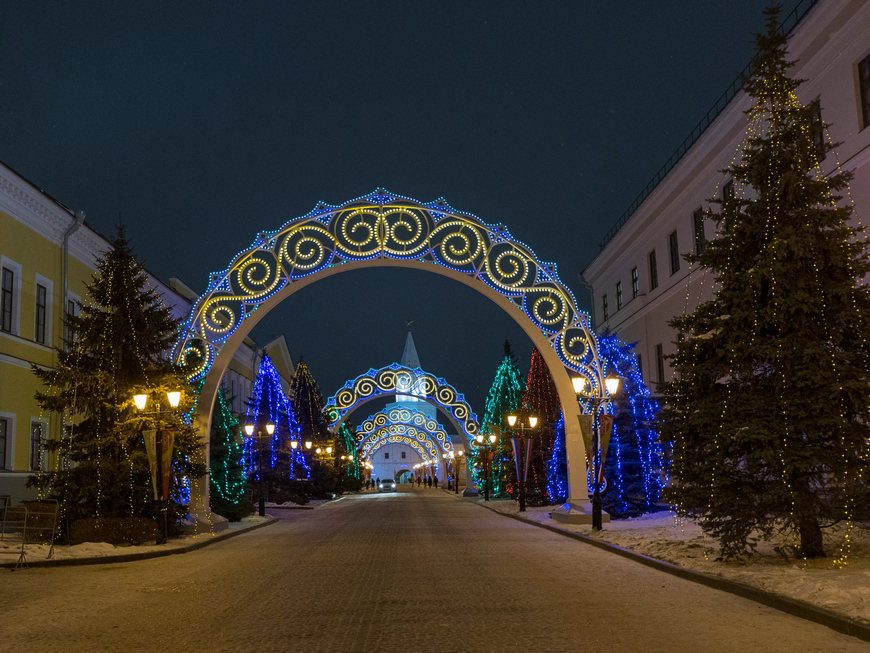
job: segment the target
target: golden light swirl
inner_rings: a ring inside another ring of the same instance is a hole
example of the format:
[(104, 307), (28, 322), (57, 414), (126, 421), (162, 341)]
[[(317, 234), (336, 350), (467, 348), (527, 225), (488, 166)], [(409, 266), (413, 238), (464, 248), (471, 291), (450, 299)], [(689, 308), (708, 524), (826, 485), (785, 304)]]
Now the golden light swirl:
[(233, 270), (230, 276), (231, 288), (241, 296), (244, 301), (248, 301), (259, 298), (271, 292), (283, 281), (276, 258), (272, 252), (265, 252), (261, 251), (237, 265)]
[(279, 236), (276, 249), (279, 253), (280, 263), (287, 268), (289, 274), (294, 275), (301, 273), (307, 274), (317, 270), (330, 262), (332, 253), (335, 246), (335, 240), (330, 232), (321, 223), (314, 221), (294, 228)]
[(455, 220), (444, 220), (435, 227), (430, 238), (430, 244), (431, 252), (436, 261), (453, 268), (464, 268), (470, 271), (476, 270), (478, 260), (484, 253), (486, 244), (482, 231), (467, 221)]
[(329, 228), (335, 237), (336, 246), (343, 254), (354, 258), (374, 254), (381, 250), (383, 238), (381, 225), (382, 219), (378, 214), (366, 209), (356, 209), (358, 210), (345, 211), (335, 214)]
[[(239, 299), (228, 293), (222, 293), (213, 295), (205, 301), (202, 307), (200, 327), (203, 337), (208, 341), (219, 340), (233, 331), (241, 320), (243, 314), (243, 305)], [(208, 333), (216, 335), (209, 337)]]
[(425, 213), (408, 209), (404, 207), (399, 207), (392, 210), (386, 210), (383, 215), (385, 230), (383, 246), (385, 252), (394, 256), (407, 257), (421, 253), (428, 245), (428, 240), (432, 226)]
[(485, 274), (490, 282), (507, 294), (524, 292), (534, 285), (537, 275), (537, 264), (529, 255), (522, 251), (514, 243), (499, 243), (492, 246), (487, 253), (486, 260)]

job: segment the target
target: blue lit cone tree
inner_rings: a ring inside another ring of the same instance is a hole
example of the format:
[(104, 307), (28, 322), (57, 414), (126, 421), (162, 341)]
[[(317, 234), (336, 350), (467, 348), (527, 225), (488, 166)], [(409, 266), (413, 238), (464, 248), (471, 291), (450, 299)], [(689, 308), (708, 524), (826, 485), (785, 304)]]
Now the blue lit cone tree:
[(607, 489), (602, 496), (603, 508), (615, 518), (636, 516), (654, 509), (660, 498), (663, 465), (661, 445), (654, 424), (658, 409), (658, 405), (645, 385), (637, 363), (633, 345), (626, 344), (611, 334), (605, 334), (599, 337), (599, 354), (607, 360), (620, 380), (620, 388), (613, 400), (614, 425), (604, 466)]
[(544, 505), (550, 501), (547, 492), (547, 462), (552, 457), (556, 434), (556, 427), (561, 417), (561, 406), (551, 374), (539, 350), (535, 348), (532, 353), (528, 377), (522, 403), (522, 416), (535, 415), (539, 420), (534, 434), (526, 493), (526, 502), (530, 505)]
[[(491, 434), (495, 434), (498, 438), (492, 446), (493, 456), (491, 474), (491, 496), (509, 496), (511, 489), (516, 489), (516, 472), (510, 436), (505, 430), (507, 426), (506, 417), (520, 408), (525, 388), (525, 384), (514, 359), (509, 342), (506, 340), (504, 346), (505, 356), (498, 368), (487, 398), (485, 413), (481, 425), (481, 432), (486, 442)], [(481, 492), (483, 491), (483, 452), (486, 447), (479, 447), (475, 455), (475, 479)]]
[(743, 85), (753, 105), (747, 112), (749, 138), (740, 158), (726, 170), (735, 183), (735, 195), (710, 201), (719, 208), (709, 216), (717, 224), (717, 237), (687, 260), (709, 270), (720, 284), (715, 297), (670, 323), (683, 335), (674, 359), (675, 379), (664, 385), (663, 439), (673, 443), (672, 488), (668, 495), (680, 514), (699, 519), (704, 531), (719, 540), (725, 558), (740, 556), (753, 549), (756, 535), (766, 539), (780, 528), (795, 534), (795, 554), (808, 557), (824, 556), (822, 526), (867, 516), (870, 419), (867, 396), (870, 296), (865, 285), (855, 283), (870, 271), (863, 237), (848, 222), (852, 210), (840, 196), (851, 176), (837, 169), (826, 175), (819, 168), (819, 157), (834, 147), (821, 138), (825, 126), (814, 122), (813, 109), (801, 105), (794, 93), (800, 82), (787, 77), (786, 36), (778, 30), (778, 8), (766, 10), (768, 31), (757, 36), (758, 51), (752, 76)]

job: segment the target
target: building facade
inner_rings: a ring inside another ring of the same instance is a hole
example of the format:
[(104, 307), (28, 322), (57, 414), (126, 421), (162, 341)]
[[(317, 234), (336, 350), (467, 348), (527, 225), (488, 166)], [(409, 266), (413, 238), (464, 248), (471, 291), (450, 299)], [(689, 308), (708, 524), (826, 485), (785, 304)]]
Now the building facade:
[[(730, 165), (741, 150), (748, 124), (743, 112), (751, 107), (750, 98), (738, 91), (625, 221), (613, 230), (599, 253), (583, 272), (592, 290), (594, 328), (599, 333), (609, 329), (625, 342), (634, 342), (645, 382), (651, 386), (671, 379), (673, 373), (665, 357), (676, 352), (676, 332), (667, 323), (674, 317), (693, 312), (698, 305), (714, 296), (715, 282), (711, 275), (687, 263), (682, 255), (695, 252), (714, 236), (714, 225), (703, 218), (711, 199), (734, 191), (730, 181), (721, 171)], [(788, 43), (789, 59), (798, 62), (789, 73), (791, 77), (806, 80), (798, 90), (798, 97), (805, 106), (816, 102), (821, 120), (830, 125), (827, 136), (840, 145), (821, 162), (823, 172), (828, 175), (838, 166), (855, 174), (850, 191), (841, 202), (854, 205), (853, 221), (866, 225), (870, 217), (870, 3), (859, 0), (819, 0), (791, 30)]]

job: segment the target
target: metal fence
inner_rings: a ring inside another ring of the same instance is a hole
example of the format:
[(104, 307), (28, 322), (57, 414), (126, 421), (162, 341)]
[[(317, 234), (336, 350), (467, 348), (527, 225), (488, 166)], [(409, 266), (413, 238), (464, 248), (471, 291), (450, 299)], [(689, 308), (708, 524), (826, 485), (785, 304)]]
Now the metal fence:
[[(599, 244), (599, 250), (603, 250), (657, 186), (681, 159), (715, 119), (738, 93), (742, 87), (744, 79), (752, 75), (755, 61), (751, 61), (740, 73), (683, 142), (660, 169), (608, 232)], [(785, 17), (780, 26), (780, 31), (787, 34), (792, 31), (809, 11), (820, 0), (799, 0), (797, 6)]]
[(51, 559), (54, 554), (54, 542), (56, 533), (58, 510), (58, 502), (54, 500), (41, 500), (12, 506), (0, 507), (0, 541), (9, 541), (20, 542), (20, 552), (15, 568), (28, 566), (26, 558), (26, 544), (49, 544), (47, 559)]

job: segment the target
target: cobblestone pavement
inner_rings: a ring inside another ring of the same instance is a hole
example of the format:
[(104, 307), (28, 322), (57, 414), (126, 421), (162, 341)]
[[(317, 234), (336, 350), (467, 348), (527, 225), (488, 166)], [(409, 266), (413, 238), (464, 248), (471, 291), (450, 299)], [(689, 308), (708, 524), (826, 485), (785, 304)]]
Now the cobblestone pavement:
[(299, 652), (560, 651), (639, 652), (868, 651), (869, 644), (752, 602), (679, 579), (553, 533), (500, 516), (439, 490), (403, 488), (396, 494), (362, 493), (311, 511), (278, 511), (281, 522), (188, 554), (131, 563), (0, 572), (0, 651), (32, 652), (164, 651)]

